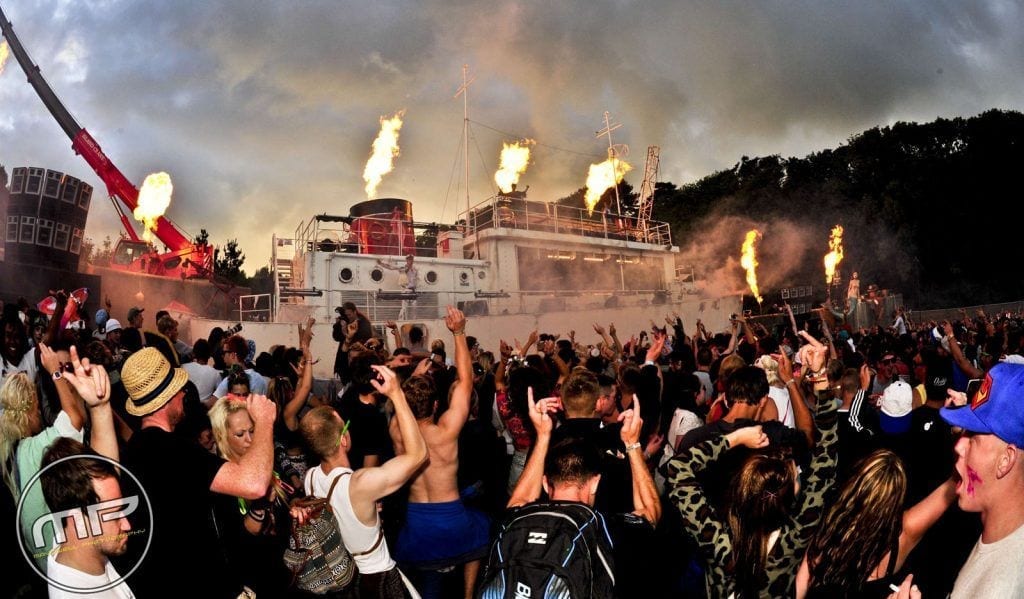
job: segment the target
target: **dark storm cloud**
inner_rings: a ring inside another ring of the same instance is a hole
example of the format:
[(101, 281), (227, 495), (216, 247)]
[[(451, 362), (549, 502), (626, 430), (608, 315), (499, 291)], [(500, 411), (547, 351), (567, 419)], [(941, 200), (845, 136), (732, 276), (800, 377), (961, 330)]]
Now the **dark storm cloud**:
[[(407, 109), (395, 171), (383, 180), (380, 194), (414, 199), (417, 219), (452, 219), (465, 203), (457, 166), (462, 101), (452, 99), (465, 62), (477, 78), (470, 90), (472, 118), (494, 128), (586, 154), (602, 155), (603, 142), (594, 138), (606, 109), (622, 124), (615, 141), (629, 144), (637, 184), (647, 144), (662, 146), (661, 178), (679, 184), (732, 165), (743, 155), (801, 155), (838, 144), (863, 129), (896, 121), (974, 114), (992, 107), (1020, 109), (1024, 90), (1024, 14), (1016, 2), (708, 2), (585, 0), (558, 2), (277, 2), (225, 1), (193, 2), (75, 1), (20, 3), (6, 1), (3, 8), (59, 95), (133, 181), (153, 170), (168, 170), (177, 190), (169, 215), (191, 232), (206, 227), (217, 242), (238, 236), (256, 269), (269, 253), (269, 233), (289, 235), (298, 221), (318, 212), (343, 213), (363, 196), (361, 174), (380, 116)], [(0, 80), (0, 164), (43, 164), (94, 179), (11, 63)], [(536, 199), (555, 199), (582, 186), (590, 157), (536, 146), (534, 162), (524, 179)], [(470, 148), (474, 202), (488, 195), (503, 135), (476, 126)], [(97, 203), (90, 220), (90, 236), (100, 238), (118, 226), (112, 211)]]

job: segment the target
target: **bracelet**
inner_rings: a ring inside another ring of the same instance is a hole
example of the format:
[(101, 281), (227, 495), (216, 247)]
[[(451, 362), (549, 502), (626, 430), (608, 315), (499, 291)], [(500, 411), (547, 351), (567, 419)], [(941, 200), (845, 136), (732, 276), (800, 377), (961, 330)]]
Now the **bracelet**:
[(652, 360), (647, 360), (646, 362), (645, 360), (644, 366), (652, 366), (656, 365), (654, 361)]
[(641, 448), (641, 444), (639, 442), (635, 442), (625, 446), (625, 449), (627, 452), (632, 450), (639, 449)]
[(795, 379), (791, 379), (785, 383), (788, 387), (791, 384), (796, 385), (797, 383)]
[(466, 334), (464, 330), (462, 331), (454, 331), (452, 332), (453, 336), (465, 336)]

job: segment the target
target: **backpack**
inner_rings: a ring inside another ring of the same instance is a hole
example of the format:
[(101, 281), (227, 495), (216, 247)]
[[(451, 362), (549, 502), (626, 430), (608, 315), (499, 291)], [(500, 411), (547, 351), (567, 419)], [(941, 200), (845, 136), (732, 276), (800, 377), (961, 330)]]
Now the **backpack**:
[(532, 503), (515, 511), (503, 525), (492, 548), (478, 596), (480, 599), (595, 598), (612, 597), (614, 585), (612, 543), (603, 516), (584, 504), (571, 502)]
[(319, 595), (342, 590), (350, 585), (356, 573), (356, 567), (352, 556), (343, 543), (338, 524), (330, 504), (330, 499), (339, 480), (352, 472), (345, 472), (334, 478), (326, 498), (311, 496), (294, 502), (294, 506), (313, 509), (310, 518), (301, 526), (293, 519), (292, 534), (283, 556), (285, 565), (293, 575), (292, 585), (301, 590)]

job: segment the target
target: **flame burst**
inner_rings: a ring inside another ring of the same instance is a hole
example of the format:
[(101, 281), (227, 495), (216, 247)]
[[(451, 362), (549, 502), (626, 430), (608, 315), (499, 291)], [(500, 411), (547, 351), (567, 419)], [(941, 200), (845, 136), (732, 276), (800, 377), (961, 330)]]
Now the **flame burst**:
[(400, 153), (398, 144), (399, 132), (403, 124), (402, 119), (406, 110), (402, 109), (390, 118), (380, 117), (381, 128), (372, 145), (372, 153), (364, 168), (363, 178), (366, 183), (365, 190), (368, 198), (372, 198), (376, 195), (376, 191), (384, 176), (393, 170), (393, 161)]
[(830, 251), (824, 256), (824, 262), (826, 277), (826, 284), (831, 285), (833, 281), (835, 270), (844, 257), (844, 251), (842, 245), (843, 226), (837, 225), (831, 231), (829, 242)]
[(626, 173), (633, 169), (628, 162), (611, 157), (602, 163), (590, 165), (586, 183), (585, 202), (590, 215), (604, 192), (621, 182)]
[(152, 241), (152, 232), (156, 231), (157, 219), (162, 216), (170, 204), (173, 187), (169, 174), (163, 172), (159, 172), (147, 176), (139, 192), (137, 206), (132, 213), (136, 220), (144, 223), (143, 239), (147, 242)]
[(500, 155), (500, 167), (494, 176), (494, 180), (503, 194), (511, 191), (514, 184), (518, 184), (520, 176), (525, 172), (530, 160), (530, 145), (536, 142), (528, 139), (521, 142), (503, 143), (503, 148)]
[(757, 281), (756, 270), (758, 263), (756, 258), (755, 243), (761, 239), (762, 233), (755, 229), (747, 232), (742, 246), (741, 265), (746, 270), (746, 280), (751, 290), (753, 295), (759, 304), (763, 302), (763, 297), (759, 294), (759, 290)]
[(0, 40), (0, 74), (2, 74), (4, 70), (5, 64), (9, 56), (9, 49), (8, 44), (6, 40)]

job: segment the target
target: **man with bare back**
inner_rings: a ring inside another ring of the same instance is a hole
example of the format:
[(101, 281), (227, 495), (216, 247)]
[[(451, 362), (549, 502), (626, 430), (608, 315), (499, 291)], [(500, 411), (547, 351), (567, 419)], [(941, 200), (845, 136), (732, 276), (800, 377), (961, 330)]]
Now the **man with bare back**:
[[(395, 556), (399, 562), (421, 572), (424, 578), (418, 586), (424, 598), (439, 597), (441, 593), (439, 574), (464, 563), (464, 592), (466, 598), (471, 598), (482, 558), (489, 550), (489, 522), (486, 516), (463, 506), (457, 484), (458, 454), (458, 437), (469, 416), (473, 382), (472, 364), (465, 334), (466, 320), (462, 312), (449, 305), (446, 323), (454, 338), (457, 379), (450, 389), (435, 390), (434, 381), (426, 375), (416, 374), (404, 382), (403, 389), (427, 446), (428, 460), (425, 468), (412, 479), (406, 522), (399, 535)], [(448, 408), (435, 420), (438, 402), (434, 391), (448, 394)], [(392, 435), (397, 455), (405, 451), (393, 425)]]

